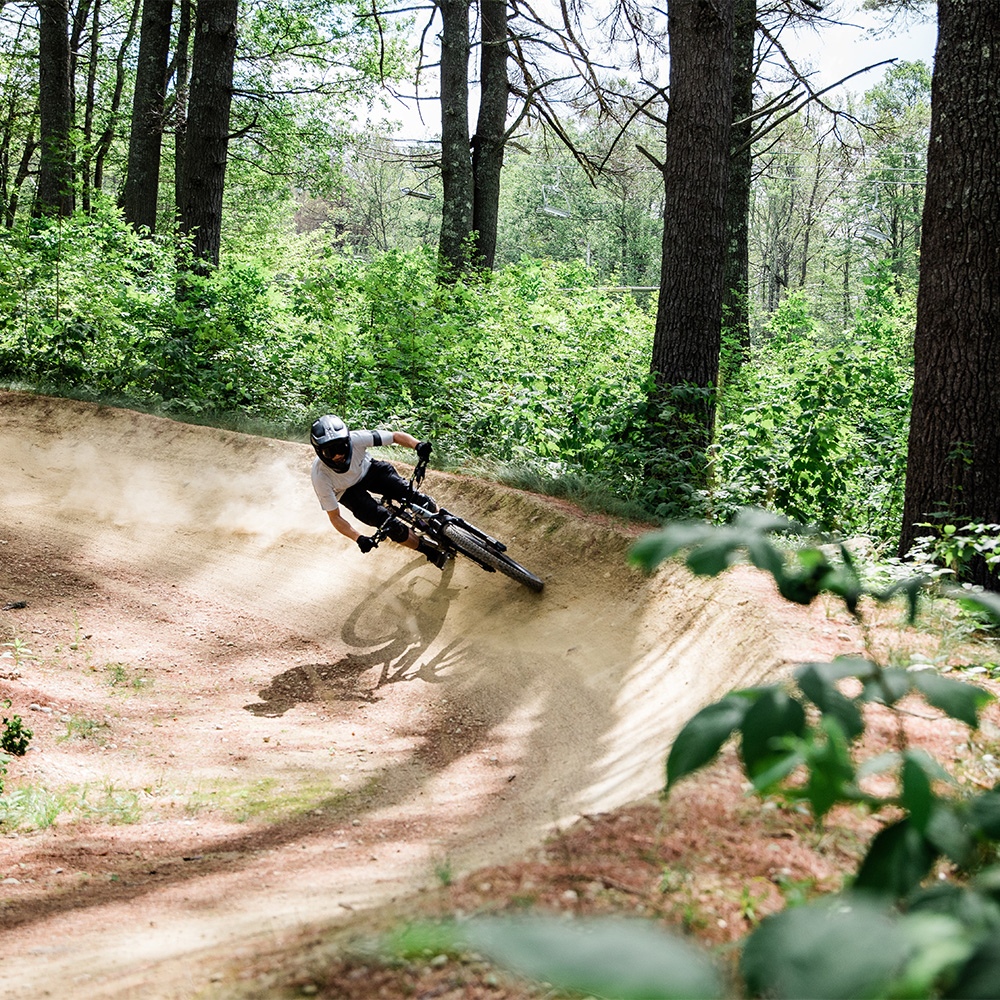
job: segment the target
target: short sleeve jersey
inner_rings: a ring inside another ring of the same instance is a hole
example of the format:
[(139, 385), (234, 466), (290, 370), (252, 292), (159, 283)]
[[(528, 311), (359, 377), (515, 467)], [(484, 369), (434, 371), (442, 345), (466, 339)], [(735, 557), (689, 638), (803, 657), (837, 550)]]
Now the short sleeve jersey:
[(339, 509), (339, 498), (345, 490), (361, 481), (371, 465), (371, 457), (366, 453), (369, 447), (393, 444), (394, 431), (385, 430), (359, 430), (350, 432), (352, 447), (352, 458), (348, 470), (342, 473), (337, 472), (322, 462), (318, 457), (314, 460), (311, 471), (311, 478), (313, 487), (324, 511), (333, 511)]

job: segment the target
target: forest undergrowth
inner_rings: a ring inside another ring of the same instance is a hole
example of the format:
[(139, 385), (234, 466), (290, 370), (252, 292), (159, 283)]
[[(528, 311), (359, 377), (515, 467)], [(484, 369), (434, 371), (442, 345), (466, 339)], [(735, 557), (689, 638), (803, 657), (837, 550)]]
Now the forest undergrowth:
[(441, 284), (431, 251), (388, 252), (364, 262), (342, 251), (332, 233), (286, 234), (252, 250), (233, 250), (219, 270), (195, 274), (171, 239), (139, 237), (107, 205), (93, 213), (0, 233), (0, 382), (9, 387), (73, 396), (299, 441), (318, 412), (338, 412), (354, 426), (406, 426), (433, 440), (438, 462), (634, 519), (656, 521), (693, 515), (724, 523), (741, 507), (756, 505), (840, 534), (862, 534), (892, 547), (901, 511), (912, 360), (914, 293), (886, 264), (872, 269), (851, 328), (834, 330), (817, 318), (805, 292), (793, 292), (770, 317), (757, 320), (749, 357), (723, 359), (728, 381), (717, 392), (717, 430), (706, 473), (676, 418), (684, 400), (656, 393), (649, 370), (655, 303), (596, 283), (596, 275), (582, 264), (527, 259), (498, 271)]

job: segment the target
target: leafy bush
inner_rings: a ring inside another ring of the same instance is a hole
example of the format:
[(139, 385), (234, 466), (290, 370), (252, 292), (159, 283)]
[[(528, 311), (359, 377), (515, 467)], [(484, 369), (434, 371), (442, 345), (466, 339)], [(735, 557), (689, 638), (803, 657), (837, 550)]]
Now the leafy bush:
[[(818, 822), (838, 803), (868, 809), (885, 819), (846, 891), (792, 907), (765, 919), (740, 945), (736, 983), (694, 946), (638, 921), (478, 918), (433, 933), (488, 956), (529, 977), (566, 989), (626, 1000), (681, 997), (762, 996), (777, 998), (994, 998), (1000, 977), (1000, 865), (993, 863), (1000, 838), (1000, 786), (971, 795), (959, 788), (939, 761), (907, 745), (902, 728), (895, 752), (858, 763), (856, 748), (866, 730), (865, 705), (874, 702), (901, 713), (904, 699), (919, 698), (951, 719), (976, 728), (988, 692), (929, 670), (905, 671), (878, 662), (869, 647), (867, 656), (798, 665), (789, 681), (734, 692), (696, 713), (677, 735), (666, 762), (665, 796), (682, 779), (709, 763), (732, 737), (738, 738), (741, 764), (755, 791), (809, 807)], [(774, 532), (804, 536), (805, 529), (761, 511), (745, 511), (727, 528), (685, 521), (644, 537), (633, 547), (632, 562), (648, 570), (682, 552), (691, 571), (714, 577), (742, 557), (772, 575), (782, 596), (806, 605), (822, 594), (834, 595), (861, 621), (866, 601), (881, 603), (905, 594), (912, 621), (926, 582), (914, 577), (881, 590), (866, 586), (846, 548), (803, 544), (789, 551), (773, 543)], [(1000, 621), (1000, 595), (961, 593)], [(881, 792), (867, 778), (889, 772), (893, 791)]]
[[(22, 756), (27, 752), (33, 733), (31, 729), (25, 726), (20, 716), (16, 714), (9, 718), (4, 715), (0, 721), (0, 794), (4, 788), (4, 780), (11, 756)], [(9, 699), (4, 699), (0, 704), (3, 709), (8, 709), (13, 705)]]
[(787, 297), (768, 322), (765, 340), (723, 399), (716, 458), (716, 486), (710, 507), (724, 520), (742, 506), (755, 505), (831, 530), (871, 534), (884, 539), (895, 536), (900, 522), (905, 472), (906, 438), (912, 380), (912, 295), (896, 291), (896, 279), (887, 265), (876, 267), (866, 284), (866, 296), (853, 330), (834, 338), (812, 320), (807, 297), (799, 291)]
[(929, 533), (917, 537), (906, 558), (920, 565), (935, 567), (959, 580), (967, 577), (967, 571), (974, 559), (982, 559), (991, 570), (1000, 565), (1000, 525), (980, 522), (970, 522), (963, 525), (937, 522), (923, 522), (918, 527), (929, 529)]
[(240, 426), (251, 420), (304, 430), (319, 411), (339, 412), (355, 426), (395, 424), (434, 438), (444, 461), (500, 470), (506, 478), (565, 495), (584, 490), (649, 519), (707, 515), (722, 522), (749, 503), (824, 526), (891, 538), (899, 524), (909, 390), (910, 299), (888, 267), (874, 270), (853, 331), (835, 336), (819, 327), (804, 294), (790, 294), (769, 321), (764, 341), (719, 394), (717, 442), (706, 456), (698, 429), (684, 416), (712, 391), (692, 386), (660, 391), (649, 374), (654, 316), (627, 292), (598, 288), (596, 274), (582, 263), (529, 260), (442, 285), (432, 250), (388, 251), (366, 262), (344, 254), (340, 237), (322, 230), (231, 247), (223, 265), (206, 273), (194, 269), (175, 240), (136, 237), (109, 201), (98, 199), (94, 212), (0, 231), (0, 380)]

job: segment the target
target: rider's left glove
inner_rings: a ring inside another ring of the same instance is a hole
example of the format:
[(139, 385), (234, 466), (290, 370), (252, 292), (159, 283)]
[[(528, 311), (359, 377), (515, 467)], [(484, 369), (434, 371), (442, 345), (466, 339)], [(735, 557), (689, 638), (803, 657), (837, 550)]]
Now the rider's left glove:
[(432, 445), (430, 441), (420, 441), (417, 445), (415, 450), (419, 459), (425, 461), (429, 459), (432, 449)]
[(374, 546), (374, 541), (371, 537), (361, 535), (355, 540), (362, 553), (368, 553)]

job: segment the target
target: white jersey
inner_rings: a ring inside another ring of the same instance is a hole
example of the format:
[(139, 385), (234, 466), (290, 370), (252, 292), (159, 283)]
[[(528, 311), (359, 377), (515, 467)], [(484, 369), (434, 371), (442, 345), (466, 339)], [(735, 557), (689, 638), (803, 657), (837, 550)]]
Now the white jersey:
[(347, 471), (342, 473), (334, 470), (321, 461), (317, 456), (313, 463), (311, 473), (312, 484), (323, 511), (333, 511), (339, 509), (339, 497), (345, 490), (361, 481), (371, 466), (371, 459), (367, 452), (368, 447), (392, 445), (395, 432), (387, 430), (361, 430), (350, 432), (352, 447), (351, 463)]

